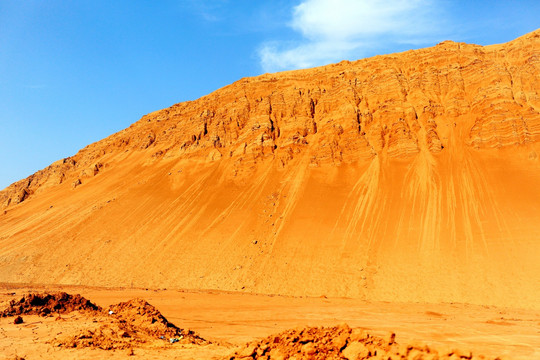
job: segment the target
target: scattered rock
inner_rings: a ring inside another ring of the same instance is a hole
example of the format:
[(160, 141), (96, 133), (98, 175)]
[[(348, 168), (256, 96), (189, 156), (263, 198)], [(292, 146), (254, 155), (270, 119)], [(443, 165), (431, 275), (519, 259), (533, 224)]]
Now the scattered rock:
[(268, 360), (281, 359), (312, 360), (333, 360), (342, 359), (353, 360), (376, 359), (380, 360), (395, 359), (411, 360), (430, 359), (446, 360), (455, 359), (472, 359), (472, 353), (455, 350), (438, 353), (427, 346), (420, 344), (401, 346), (395, 342), (395, 334), (391, 333), (384, 338), (370, 335), (366, 333), (361, 329), (352, 329), (344, 324), (334, 327), (317, 327), (289, 330), (283, 332), (258, 341), (251, 342), (239, 349), (226, 359), (264, 359)]
[[(131, 348), (133, 345), (130, 340), (122, 337), (121, 334), (122, 330), (120, 330), (117, 322), (116, 324), (108, 324), (102, 325), (97, 328), (84, 330), (75, 335), (58, 338), (52, 341), (59, 347), (72, 348), (84, 348), (88, 347), (93, 348), (98, 348), (104, 350), (121, 350)], [(143, 340), (138, 339), (133, 342), (143, 343)]]

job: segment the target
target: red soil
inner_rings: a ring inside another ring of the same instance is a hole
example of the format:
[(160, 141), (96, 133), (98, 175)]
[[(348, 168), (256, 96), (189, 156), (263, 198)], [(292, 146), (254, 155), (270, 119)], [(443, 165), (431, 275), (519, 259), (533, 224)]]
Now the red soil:
[(282, 360), (286, 359), (305, 360), (340, 360), (344, 359), (351, 360), (378, 359), (383, 360), (403, 359), (418, 360), (423, 359), (444, 360), (473, 359), (486, 359), (482, 356), (474, 356), (471, 352), (459, 350), (437, 350), (424, 345), (416, 344), (398, 344), (395, 340), (395, 334), (391, 333), (385, 338), (374, 336), (361, 329), (351, 329), (347, 324), (334, 327), (320, 328), (314, 327), (289, 330), (267, 338), (249, 343), (229, 357), (230, 360), (241, 359), (249, 359)]
[(32, 293), (24, 296), (20, 299), (10, 301), (9, 306), (0, 313), (0, 317), (5, 317), (19, 315), (40, 315), (45, 316), (52, 313), (63, 314), (75, 311), (88, 311), (92, 312), (101, 311), (100, 307), (91, 302), (78, 294), (74, 295), (68, 294), (64, 292), (58, 292), (54, 293)]

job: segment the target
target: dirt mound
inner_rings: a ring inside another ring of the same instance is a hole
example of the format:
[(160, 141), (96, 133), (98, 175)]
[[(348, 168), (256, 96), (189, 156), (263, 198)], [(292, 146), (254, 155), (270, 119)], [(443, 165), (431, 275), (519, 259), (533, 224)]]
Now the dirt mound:
[(391, 333), (385, 338), (371, 335), (361, 329), (351, 329), (347, 324), (334, 327), (320, 328), (315, 327), (309, 328), (288, 330), (277, 335), (270, 336), (262, 340), (248, 343), (226, 359), (281, 359), (308, 359), (312, 360), (337, 359), (359, 360), (364, 359), (456, 359), (486, 359), (481, 356), (473, 356), (472, 353), (455, 350), (445, 351), (439, 351), (423, 345), (401, 345), (395, 342), (395, 334)]
[(38, 315), (45, 316), (51, 313), (55, 313), (62, 314), (74, 311), (100, 311), (101, 308), (78, 294), (73, 295), (63, 292), (55, 293), (32, 293), (25, 295), (19, 300), (14, 300), (10, 301), (9, 306), (0, 313), (0, 317), (4, 317), (20, 315)]
[(113, 317), (144, 332), (150, 336), (159, 337), (161, 336), (171, 338), (181, 335), (181, 330), (173, 324), (168, 321), (156, 308), (144, 300), (139, 298), (109, 306), (109, 314)]
[(146, 344), (164, 345), (177, 343), (202, 345), (210, 343), (188, 329), (181, 329), (171, 323), (153, 306), (144, 300), (139, 298), (109, 306), (103, 317), (97, 320), (100, 325), (91, 329), (86, 329), (75, 335), (55, 339), (52, 343), (57, 346), (74, 348), (89, 347), (107, 350), (116, 349), (127, 349)]

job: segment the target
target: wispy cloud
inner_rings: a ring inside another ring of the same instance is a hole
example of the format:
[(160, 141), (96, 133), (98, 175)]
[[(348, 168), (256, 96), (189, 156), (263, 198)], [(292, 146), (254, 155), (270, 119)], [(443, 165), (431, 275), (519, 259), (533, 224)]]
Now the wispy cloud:
[(433, 0), (388, 0), (384, 1), (368, 0), (304, 0), (293, 8), (292, 19), (289, 26), (300, 35), (301, 40), (294, 42), (268, 42), (262, 45), (258, 52), (261, 65), (264, 71), (270, 72), (291, 69), (304, 68), (341, 60), (352, 55), (364, 56), (367, 51), (377, 47), (382, 42), (398, 44), (422, 44), (433, 40), (443, 25), (440, 8)]
[(222, 20), (222, 10), (224, 6), (228, 4), (228, 0), (188, 0), (185, 5), (189, 6), (195, 13), (203, 19), (208, 22), (216, 22)]

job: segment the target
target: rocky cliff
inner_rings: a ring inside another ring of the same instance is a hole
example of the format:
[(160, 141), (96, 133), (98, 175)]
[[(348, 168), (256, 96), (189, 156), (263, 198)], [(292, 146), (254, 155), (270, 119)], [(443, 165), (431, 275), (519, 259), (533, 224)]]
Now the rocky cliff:
[(108, 286), (154, 286), (212, 288), (284, 294), (358, 296), (368, 299), (483, 302), (532, 306), (540, 294), (540, 266), (534, 256), (539, 254), (540, 176), (538, 140), (540, 136), (540, 30), (505, 44), (481, 46), (445, 41), (435, 47), (314, 68), (242, 79), (195, 101), (181, 103), (147, 115), (128, 128), (79, 151), (76, 155), (59, 161), (0, 192), (0, 282), (79, 283)]

